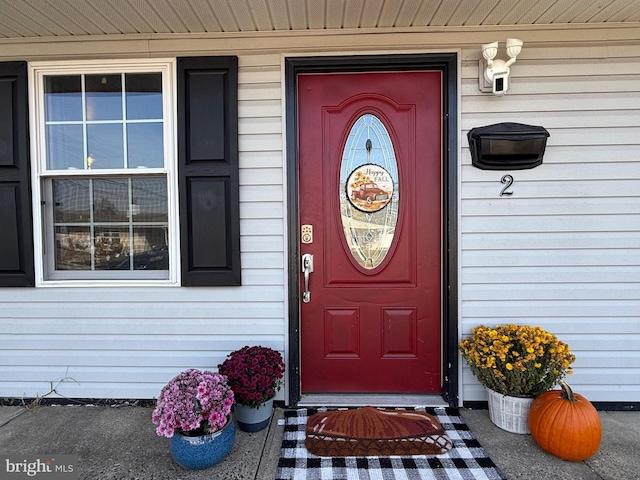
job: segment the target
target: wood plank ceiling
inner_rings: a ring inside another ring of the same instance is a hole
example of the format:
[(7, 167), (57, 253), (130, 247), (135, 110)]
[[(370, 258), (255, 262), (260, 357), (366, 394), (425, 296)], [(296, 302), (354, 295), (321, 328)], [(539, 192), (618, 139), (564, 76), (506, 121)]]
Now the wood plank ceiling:
[(353, 28), (407, 28), (555, 24), (584, 24), (640, 22), (640, 0), (0, 0), (0, 39), (36, 37), (133, 34), (150, 34), (342, 29)]

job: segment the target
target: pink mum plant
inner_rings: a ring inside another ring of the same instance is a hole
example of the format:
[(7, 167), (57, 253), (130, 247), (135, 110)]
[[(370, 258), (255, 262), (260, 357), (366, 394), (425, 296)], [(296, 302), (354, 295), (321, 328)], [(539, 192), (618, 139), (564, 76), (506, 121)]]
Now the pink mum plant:
[(228, 377), (230, 386), (233, 390), (237, 403), (253, 408), (257, 408), (275, 396), (276, 392), (280, 389), (285, 367), (281, 354), (271, 348), (259, 346), (246, 346), (241, 349), (230, 353), (223, 363), (218, 366), (219, 372)]
[(227, 378), (222, 374), (194, 369), (188, 369), (175, 377), (162, 389), (152, 416), (153, 423), (157, 425), (156, 432), (159, 436), (172, 437), (175, 431), (188, 436), (198, 436), (216, 432), (225, 426), (234, 401), (234, 394), (228, 383)]

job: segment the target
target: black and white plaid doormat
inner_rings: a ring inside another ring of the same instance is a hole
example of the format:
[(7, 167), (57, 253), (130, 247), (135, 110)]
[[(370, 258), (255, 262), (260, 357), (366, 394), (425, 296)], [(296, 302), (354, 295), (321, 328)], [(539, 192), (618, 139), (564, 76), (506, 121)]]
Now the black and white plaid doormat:
[(446, 454), (434, 456), (380, 457), (319, 457), (308, 452), (304, 445), (306, 424), (308, 416), (328, 409), (302, 409), (285, 411), (285, 427), (276, 480), (454, 480), (506, 480), (474, 436), (455, 408), (417, 408), (434, 415), (442, 425), (448, 437), (452, 440), (454, 447)]

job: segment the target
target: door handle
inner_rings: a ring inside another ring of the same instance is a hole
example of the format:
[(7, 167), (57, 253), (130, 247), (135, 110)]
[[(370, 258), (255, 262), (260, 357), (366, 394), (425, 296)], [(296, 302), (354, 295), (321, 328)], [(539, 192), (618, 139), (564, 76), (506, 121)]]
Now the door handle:
[(302, 299), (303, 303), (309, 303), (310, 301), (309, 279), (310, 275), (313, 271), (313, 255), (307, 253), (302, 255), (302, 270), (304, 277), (304, 290), (302, 295)]

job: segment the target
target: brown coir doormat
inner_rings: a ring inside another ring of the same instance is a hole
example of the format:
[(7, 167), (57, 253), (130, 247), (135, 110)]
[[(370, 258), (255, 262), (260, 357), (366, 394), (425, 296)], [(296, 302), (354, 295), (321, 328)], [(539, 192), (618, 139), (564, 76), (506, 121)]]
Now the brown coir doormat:
[(320, 412), (310, 416), (307, 420), (305, 446), (310, 453), (320, 456), (337, 457), (355, 456), (440, 455), (450, 450), (453, 445), (442, 426), (434, 416), (427, 413), (413, 410), (393, 410), (364, 407), (355, 409)]

